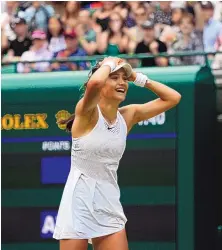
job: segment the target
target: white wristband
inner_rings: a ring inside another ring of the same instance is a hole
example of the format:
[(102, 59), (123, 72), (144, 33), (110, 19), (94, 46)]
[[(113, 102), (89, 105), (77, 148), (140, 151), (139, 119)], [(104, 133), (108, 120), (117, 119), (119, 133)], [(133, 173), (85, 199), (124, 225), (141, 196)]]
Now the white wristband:
[(136, 72), (138, 73), (136, 73), (136, 78), (134, 82), (133, 82), (136, 86), (143, 87), (144, 87), (148, 79), (149, 78), (145, 75), (141, 73)]
[(111, 71), (110, 73), (114, 72), (113, 71), (116, 67), (116, 65), (114, 61), (108, 61), (103, 64), (101, 65), (104, 66), (109, 66)]

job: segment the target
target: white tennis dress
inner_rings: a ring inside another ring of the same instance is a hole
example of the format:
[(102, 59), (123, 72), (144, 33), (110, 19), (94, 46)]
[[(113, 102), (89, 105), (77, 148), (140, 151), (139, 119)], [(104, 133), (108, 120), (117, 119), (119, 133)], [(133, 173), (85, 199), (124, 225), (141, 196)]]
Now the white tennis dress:
[(82, 137), (72, 139), (71, 168), (64, 190), (59, 209), (53, 238), (58, 239), (89, 239), (90, 243), (92, 238), (111, 234), (117, 232), (123, 229), (127, 220), (124, 214), (120, 201), (120, 191), (117, 182), (117, 171), (120, 160), (125, 150), (127, 133), (127, 127), (124, 119), (118, 110), (116, 122), (111, 127), (107, 122), (103, 116), (98, 105), (99, 117), (96, 125), (90, 133)]

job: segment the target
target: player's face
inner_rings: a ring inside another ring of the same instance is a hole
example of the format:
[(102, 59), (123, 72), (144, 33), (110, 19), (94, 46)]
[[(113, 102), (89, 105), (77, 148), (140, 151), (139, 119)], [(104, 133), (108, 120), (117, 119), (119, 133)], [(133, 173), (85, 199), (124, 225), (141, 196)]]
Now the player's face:
[(111, 101), (116, 101), (121, 102), (125, 100), (128, 88), (128, 82), (125, 71), (124, 69), (119, 69), (119, 70), (111, 74), (110, 75), (106, 83), (101, 92), (102, 97), (106, 97), (105, 98), (110, 100)]

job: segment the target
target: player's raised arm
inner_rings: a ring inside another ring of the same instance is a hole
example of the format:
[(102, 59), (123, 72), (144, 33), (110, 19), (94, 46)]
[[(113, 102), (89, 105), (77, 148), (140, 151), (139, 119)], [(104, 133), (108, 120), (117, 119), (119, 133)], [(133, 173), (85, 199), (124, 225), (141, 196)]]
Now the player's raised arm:
[(123, 113), (127, 123), (129, 129), (134, 125), (141, 121), (148, 119), (168, 110), (174, 107), (180, 102), (181, 96), (177, 91), (159, 82), (149, 79), (145, 74), (133, 72), (129, 80), (133, 82), (137, 86), (146, 88), (150, 90), (156, 94), (159, 98), (156, 99), (143, 104), (134, 104), (126, 106), (120, 109), (122, 113)]

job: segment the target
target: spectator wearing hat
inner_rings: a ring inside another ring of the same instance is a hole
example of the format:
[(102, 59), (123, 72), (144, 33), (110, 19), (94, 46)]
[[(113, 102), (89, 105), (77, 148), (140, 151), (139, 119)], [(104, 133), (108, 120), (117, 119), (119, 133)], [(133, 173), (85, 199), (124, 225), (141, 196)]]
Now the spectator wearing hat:
[[(141, 42), (137, 45), (135, 53), (137, 54), (142, 53), (148, 53), (151, 55), (158, 55), (156, 54), (167, 52), (167, 48), (166, 44), (157, 39), (156, 39), (155, 35), (154, 26), (154, 22), (148, 20), (141, 25), (143, 32), (144, 38), (142, 42)], [(162, 66), (168, 66), (168, 59), (166, 58), (161, 57), (158, 57), (154, 58), (146, 58), (141, 60), (141, 66), (143, 67)]]
[(49, 71), (49, 65), (51, 65), (47, 62), (38, 62), (37, 61), (48, 60), (51, 60), (53, 55), (48, 49), (47, 46), (46, 34), (45, 32), (40, 30), (37, 30), (32, 33), (32, 45), (29, 50), (29, 51), (24, 52), (21, 57), (21, 62), (28, 62), (28, 61), (32, 62), (36, 61), (37, 63), (19, 63), (17, 69), (19, 73), (40, 72)]
[(52, 6), (44, 4), (44, 2), (38, 1), (33, 1), (31, 6), (25, 10), (24, 14), (24, 18), (26, 21), (29, 27), (29, 29), (30, 31), (37, 30), (37, 29), (47, 31), (48, 19), (52, 16), (54, 15), (54, 10), (52, 7)]
[(220, 36), (222, 36), (222, 24), (220, 21), (216, 20), (213, 19), (214, 12), (214, 8), (213, 4), (209, 1), (202, 1), (201, 4), (204, 21), (205, 23), (203, 31), (203, 36), (204, 50), (207, 52), (214, 52), (215, 50), (215, 45), (218, 39), (220, 39)]
[[(187, 14), (184, 14), (180, 22), (180, 31), (177, 36), (177, 39), (172, 45), (171, 53), (180, 52), (199, 51), (203, 51), (203, 45), (202, 40), (199, 34), (195, 32), (195, 23), (193, 15), (189, 13), (185, 13)], [(181, 57), (171, 58), (170, 61), (173, 65), (200, 65), (204, 63), (204, 59), (203, 56), (183, 56), (185, 57)]]
[(25, 51), (28, 51), (32, 43), (32, 42), (28, 35), (28, 27), (25, 20), (24, 19), (19, 17), (15, 17), (13, 20), (12, 19), (11, 26), (16, 35), (16, 36), (15, 40), (11, 41), (9, 41), (9, 48), (7, 56), (4, 59), (4, 61), (10, 62), (11, 61), (18, 60)]
[[(85, 51), (79, 46), (78, 39), (75, 31), (73, 30), (66, 30), (64, 34), (66, 45), (66, 49), (59, 52), (54, 55), (54, 58), (61, 59), (67, 59), (71, 57), (78, 56), (85, 56), (87, 55)], [(68, 71), (81, 70), (85, 70), (88, 68), (86, 63), (84, 62), (68, 62), (60, 63), (56, 62), (51, 65), (51, 70), (54, 71)]]

